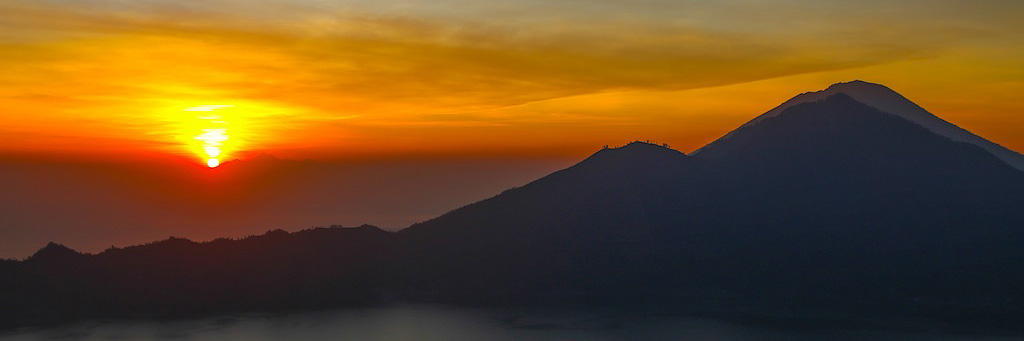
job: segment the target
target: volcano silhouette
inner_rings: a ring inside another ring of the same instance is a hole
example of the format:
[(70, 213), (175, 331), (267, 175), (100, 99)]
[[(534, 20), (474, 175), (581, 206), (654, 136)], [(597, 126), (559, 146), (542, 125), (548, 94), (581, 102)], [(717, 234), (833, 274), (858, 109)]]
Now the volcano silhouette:
[(433, 302), (501, 306), (530, 304), (607, 305), (619, 307), (650, 307), (702, 311), (728, 306), (749, 311), (782, 311), (789, 315), (827, 308), (856, 316), (900, 315), (931, 319), (968, 326), (1013, 328), (1024, 307), (1024, 179), (1019, 155), (944, 121), (881, 85), (852, 81), (798, 96), (690, 155), (644, 141), (601, 150), (576, 165), (392, 234), (372, 227), (317, 229), (290, 233), (279, 231), (243, 239), (197, 243), (175, 239), (86, 256), (52, 244), (24, 262), (1, 262), (3, 318), (13, 325), (90, 317), (186, 316), (224, 312), (358, 306), (391, 302)]

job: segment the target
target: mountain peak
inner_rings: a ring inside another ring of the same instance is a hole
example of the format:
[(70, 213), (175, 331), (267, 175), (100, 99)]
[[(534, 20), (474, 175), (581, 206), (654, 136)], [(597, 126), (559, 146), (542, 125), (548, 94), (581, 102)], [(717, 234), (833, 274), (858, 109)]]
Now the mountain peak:
[(82, 254), (68, 247), (58, 243), (50, 242), (45, 246), (27, 259), (31, 261), (50, 261), (70, 259), (82, 256)]
[(250, 158), (246, 159), (246, 161), (251, 162), (280, 162), (281, 159), (271, 154), (267, 153), (260, 153)]
[(840, 92), (847, 91), (881, 90), (883, 90), (894, 93), (896, 92), (881, 84), (873, 83), (861, 80), (852, 80), (854, 81), (836, 83), (829, 86), (826, 90), (822, 90), (827, 92), (832, 91)]
[(686, 158), (686, 154), (670, 148), (667, 144), (657, 144), (647, 141), (634, 141), (620, 147), (605, 147), (581, 162), (580, 165), (586, 165), (610, 163), (619, 165), (630, 164), (636, 165), (658, 160)]
[(780, 115), (787, 109), (797, 104), (820, 101), (826, 98), (840, 93), (848, 95), (855, 100), (885, 112), (899, 116), (925, 126), (934, 124), (933, 120), (938, 118), (924, 110), (895, 91), (883, 85), (859, 80), (835, 83), (823, 90), (808, 92), (798, 95), (749, 122), (743, 126), (759, 123), (765, 119)]
[(721, 141), (729, 138), (738, 130), (759, 124), (769, 118), (775, 117), (783, 114), (792, 107), (799, 104), (819, 101), (838, 94), (844, 94), (859, 102), (875, 108), (885, 113), (901, 117), (925, 128), (937, 134), (958, 142), (970, 143), (984, 149), (1008, 164), (1020, 170), (1024, 170), (1024, 156), (1016, 152), (987, 140), (938, 117), (929, 112), (890, 88), (883, 85), (859, 80), (837, 83), (823, 90), (803, 93), (792, 98), (778, 106), (748, 122), (732, 132), (693, 153), (697, 154)]
[(613, 155), (636, 154), (668, 154), (677, 155), (682, 153), (670, 148), (667, 144), (658, 144), (648, 141), (634, 141), (620, 147), (610, 147), (606, 146), (591, 156), (591, 158), (600, 155)]

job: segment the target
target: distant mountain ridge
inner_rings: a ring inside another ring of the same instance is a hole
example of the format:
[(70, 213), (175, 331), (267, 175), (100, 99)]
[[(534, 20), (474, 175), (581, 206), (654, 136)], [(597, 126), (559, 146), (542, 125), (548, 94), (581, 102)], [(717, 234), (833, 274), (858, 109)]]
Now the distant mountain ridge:
[(573, 166), (392, 234), (369, 226), (352, 229), (317, 229), (291, 233), (276, 231), (246, 239), (194, 243), (180, 238), (86, 256), (52, 243), (25, 262), (0, 262), (0, 305), (14, 307), (0, 315), (8, 323), (25, 324), (93, 317), (164, 317), (244, 311), (272, 311), (412, 302), (501, 306), (528, 305), (594, 305), (633, 309), (668, 309), (699, 313), (729, 307), (743, 314), (794, 316), (825, 312), (852, 319), (877, 320), (913, 318), (961, 328), (1020, 329), (1019, 317), (1024, 315), (1024, 272), (1024, 175), (982, 146), (949, 138), (913, 120), (872, 106), (843, 91), (809, 101), (797, 101), (770, 115), (765, 114), (691, 156), (651, 143), (636, 142), (617, 148), (605, 148)]

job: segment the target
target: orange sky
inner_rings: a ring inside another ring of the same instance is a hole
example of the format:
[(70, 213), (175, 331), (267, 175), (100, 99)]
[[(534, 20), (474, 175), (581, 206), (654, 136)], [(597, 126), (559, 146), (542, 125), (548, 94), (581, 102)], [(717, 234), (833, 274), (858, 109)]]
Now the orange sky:
[(1024, 151), (1024, 104), (1019, 97), (1024, 91), (1024, 7), (1021, 1), (772, 1), (573, 1), (357, 1), (211, 0), (200, 2), (85, 0), (0, 1), (0, 134), (5, 137), (0, 153), (91, 157), (146, 158), (170, 154), (207, 162), (210, 129), (224, 129), (219, 158), (230, 159), (264, 151), (283, 157), (325, 159), (491, 156), (581, 156), (603, 145), (650, 139), (690, 152), (798, 93), (826, 88), (831, 83), (858, 79), (885, 84), (943, 118), (1014, 150)]
[[(797, 94), (855, 78), (887, 85), (935, 114), (1004, 146), (1024, 152), (1024, 18), (1024, 0), (874, 0), (842, 1), (806, 0), (514, 0), (203, 0), (0, 0), (0, 257), (23, 258), (52, 240), (89, 252), (176, 236), (202, 240), (262, 233), (268, 229), (370, 223), (397, 230), (568, 166), (607, 145), (620, 145), (636, 139), (663, 142), (690, 152)], [(319, 162), (278, 163), (256, 160), (224, 165), (212, 172), (205, 168), (209, 158), (225, 161), (264, 152), (288, 159), (312, 159)]]

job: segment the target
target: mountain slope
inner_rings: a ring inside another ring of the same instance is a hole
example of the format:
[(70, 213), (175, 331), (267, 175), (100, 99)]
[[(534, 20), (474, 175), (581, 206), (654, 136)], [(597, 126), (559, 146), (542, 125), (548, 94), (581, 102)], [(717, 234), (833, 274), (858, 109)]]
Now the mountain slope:
[(700, 180), (712, 186), (698, 189), (707, 200), (727, 202), (741, 211), (729, 210), (707, 220), (745, 230), (742, 237), (750, 240), (744, 251), (760, 255), (758, 271), (773, 274), (761, 280), (762, 284), (776, 281), (791, 288), (827, 292), (829, 288), (848, 296), (853, 291), (899, 301), (912, 297), (942, 300), (998, 292), (1010, 294), (1024, 282), (1012, 269), (1005, 259), (1024, 260), (1019, 244), (1024, 243), (1024, 216), (1018, 208), (1024, 206), (1024, 175), (972, 144), (951, 141), (907, 120), (880, 111), (841, 93), (817, 101), (792, 106), (777, 116), (738, 130), (731, 137), (715, 146), (714, 157), (694, 156), (705, 161)]
[(601, 158), (603, 151), (581, 164), (489, 200), (463, 208), (399, 233), (406, 239), (403, 249), (417, 254), (409, 269), (440, 269), (416, 282), (437, 284), (431, 291), (467, 299), (467, 292), (487, 294), (479, 299), (619, 301), (656, 300), (690, 302), (699, 299), (743, 297), (751, 301), (903, 304), (924, 297), (931, 302), (958, 300), (978, 302), (996, 292), (1020, 301), (1024, 279), (1006, 259), (1024, 260), (1024, 214), (1018, 208), (1024, 206), (1024, 175), (976, 145), (953, 141), (905, 119), (886, 113), (839, 93), (819, 101), (795, 105), (718, 143), (712, 158), (701, 154), (655, 168), (634, 149), (611, 150), (630, 156), (627, 162)]
[(680, 210), (668, 198), (679, 192), (678, 179), (688, 166), (688, 157), (678, 151), (645, 142), (634, 142), (619, 148), (605, 148), (578, 164), (492, 198), (460, 208), (434, 219), (414, 225), (397, 233), (402, 242), (403, 270), (397, 271), (409, 277), (404, 282), (428, 287), (433, 299), (475, 302), (507, 303), (525, 300), (556, 300), (612, 290), (594, 277), (636, 270), (626, 259), (639, 256), (652, 249), (666, 247), (658, 237), (657, 227), (671, 225), (682, 219)]
[[(861, 81), (853, 81), (844, 83), (836, 83), (824, 90), (800, 94), (743, 125), (739, 129), (756, 125), (769, 118), (775, 117), (794, 105), (817, 101), (839, 93), (845, 94), (860, 102), (894, 115), (898, 116), (922, 126), (939, 135), (947, 137), (954, 141), (970, 143), (986, 150), (1005, 162), (1024, 172), (1024, 156), (1016, 152), (994, 143), (963, 129), (932, 114), (896, 92), (882, 85)], [(698, 150), (694, 154), (712, 155), (718, 140)], [(734, 134), (729, 132), (721, 141), (729, 138)]]
[[(470, 216), (483, 219), (506, 218), (487, 229), (492, 233), (506, 225), (534, 228), (538, 225), (554, 225), (558, 222), (575, 222), (599, 220), (599, 216), (571, 215), (572, 208), (593, 208), (600, 205), (625, 214), (608, 214), (610, 219), (623, 219), (627, 216), (640, 215), (645, 203), (639, 195), (644, 195), (674, 178), (684, 169), (687, 158), (685, 154), (665, 147), (643, 142), (634, 142), (619, 148), (605, 148), (572, 167), (554, 173), (521, 187), (510, 189), (495, 197), (453, 211), (434, 219), (413, 225), (399, 233), (409, 235), (435, 233), (439, 230), (456, 230), (466, 228), (460, 220)], [(534, 221), (523, 221), (544, 214), (561, 215), (539, 218)]]

